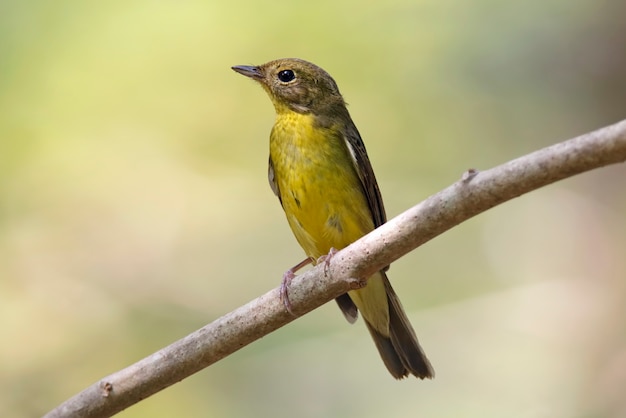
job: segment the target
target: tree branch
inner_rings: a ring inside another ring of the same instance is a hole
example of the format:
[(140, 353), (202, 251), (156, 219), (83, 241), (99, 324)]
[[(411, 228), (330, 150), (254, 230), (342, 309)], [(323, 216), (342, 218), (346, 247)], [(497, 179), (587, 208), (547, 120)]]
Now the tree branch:
[[(537, 151), (486, 171), (468, 170), (459, 181), (396, 217), (335, 255), (327, 266), (322, 264), (294, 278), (290, 287), (290, 299), (295, 313), (300, 316), (318, 307), (349, 290), (364, 285), (364, 280), (353, 279), (368, 276), (461, 222), (503, 202), (564, 178), (607, 165), (626, 161), (626, 119), (616, 124)], [(284, 310), (276, 288), (165, 348), (122, 370), (106, 377), (79, 393), (48, 413), (45, 417), (106, 417), (114, 414), (214, 363), (256, 340), (296, 319)]]

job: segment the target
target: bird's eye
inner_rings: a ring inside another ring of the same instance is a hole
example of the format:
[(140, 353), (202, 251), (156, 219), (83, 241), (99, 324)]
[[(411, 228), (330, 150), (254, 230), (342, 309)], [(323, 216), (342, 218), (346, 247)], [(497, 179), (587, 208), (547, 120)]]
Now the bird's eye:
[(278, 79), (283, 82), (289, 82), (295, 79), (295, 75), (293, 71), (291, 70), (283, 70), (278, 73)]

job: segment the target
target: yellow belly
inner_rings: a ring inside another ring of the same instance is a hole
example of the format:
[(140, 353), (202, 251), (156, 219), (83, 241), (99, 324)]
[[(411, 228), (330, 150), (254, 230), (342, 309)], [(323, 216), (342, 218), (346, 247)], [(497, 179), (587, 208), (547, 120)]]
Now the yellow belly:
[(337, 249), (343, 248), (374, 229), (372, 216), (358, 176), (351, 159), (350, 153), (338, 129), (315, 127), (313, 116), (290, 112), (278, 116), (271, 135), (270, 146), (270, 156), (273, 162), (275, 178), (280, 192), (281, 201), (291, 229), (307, 255), (316, 259), (328, 253), (331, 247)]
[[(297, 240), (307, 255), (315, 260), (329, 252), (331, 248), (342, 249), (374, 229), (373, 218), (348, 148), (338, 129), (315, 127), (313, 116), (289, 112), (278, 116), (270, 138), (270, 156), (273, 163), (275, 180), (278, 186), (282, 204), (290, 226)], [(365, 319), (383, 336), (389, 336), (389, 309), (383, 275), (378, 273), (368, 281), (367, 287), (349, 292), (351, 298)]]

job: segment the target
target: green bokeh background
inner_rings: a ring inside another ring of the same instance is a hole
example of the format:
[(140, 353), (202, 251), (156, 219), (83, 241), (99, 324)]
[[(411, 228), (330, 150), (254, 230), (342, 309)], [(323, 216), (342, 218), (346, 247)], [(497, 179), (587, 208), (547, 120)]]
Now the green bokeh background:
[[(268, 138), (274, 109), (261, 89), (228, 68), (237, 64), (256, 64), (280, 57), (296, 56), (318, 63), (335, 77), (366, 143), (391, 217), (455, 181), (469, 168), (486, 169), (524, 154), (626, 117), (626, 3), (618, 1), (558, 0), (520, 2), (429, 0), (279, 2), (275, 1), (93, 1), (0, 2), (0, 417), (38, 417), (91, 383), (144, 357), (278, 285), (283, 271), (303, 257), (266, 182)], [(626, 168), (614, 166), (575, 177), (512, 201), (458, 227), (393, 264), (390, 275), (438, 375), (434, 381), (394, 381), (385, 370), (362, 323), (350, 327), (331, 303), (184, 381), (119, 414), (123, 417), (361, 417), (622, 417), (626, 413)]]

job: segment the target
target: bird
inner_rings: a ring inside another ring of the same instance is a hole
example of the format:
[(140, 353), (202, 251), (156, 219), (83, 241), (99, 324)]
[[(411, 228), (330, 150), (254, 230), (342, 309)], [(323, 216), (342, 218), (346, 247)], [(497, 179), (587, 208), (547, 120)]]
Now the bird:
[[(288, 285), (296, 270), (307, 264), (329, 259), (333, 254), (386, 222), (386, 215), (381, 194), (364, 144), (335, 81), (325, 70), (310, 62), (296, 58), (282, 58), (256, 66), (242, 65), (232, 66), (233, 70), (259, 83), (267, 93), (275, 108), (276, 118), (270, 136), (268, 177), (271, 188), (280, 201), (290, 227), (307, 258), (284, 274), (281, 291), (286, 308), (290, 310), (287, 292)], [(335, 299), (348, 322), (355, 323), (359, 310), (387, 369), (394, 378), (399, 379), (412, 375), (421, 379), (434, 378), (434, 371), (419, 343), (414, 330), (400, 302), (387, 277), (387, 267), (368, 278), (366, 287), (350, 291)]]

